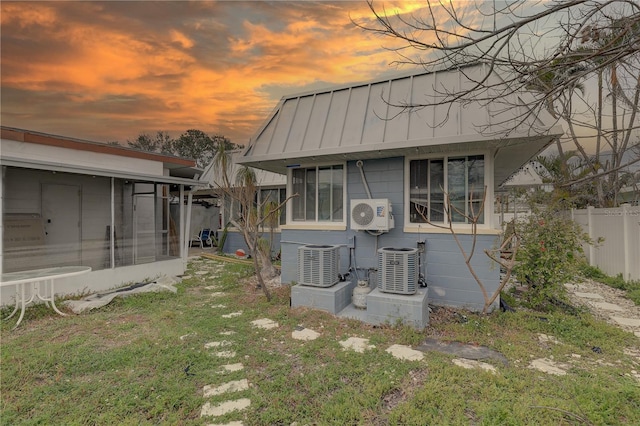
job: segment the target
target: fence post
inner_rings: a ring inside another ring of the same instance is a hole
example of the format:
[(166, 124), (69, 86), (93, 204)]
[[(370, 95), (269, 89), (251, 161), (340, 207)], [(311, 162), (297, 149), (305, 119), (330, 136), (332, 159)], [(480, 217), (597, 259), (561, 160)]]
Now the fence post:
[(629, 211), (629, 204), (626, 203), (621, 205), (622, 211), (623, 240), (624, 254), (624, 274), (623, 276), (625, 280), (631, 280), (630, 261), (630, 252), (631, 248), (630, 231), (630, 225), (631, 217)]
[[(593, 234), (592, 211), (594, 210), (594, 206), (587, 206), (587, 232), (590, 239), (594, 239)], [(595, 249), (593, 244), (589, 244), (589, 263), (591, 267), (596, 265), (595, 253)]]

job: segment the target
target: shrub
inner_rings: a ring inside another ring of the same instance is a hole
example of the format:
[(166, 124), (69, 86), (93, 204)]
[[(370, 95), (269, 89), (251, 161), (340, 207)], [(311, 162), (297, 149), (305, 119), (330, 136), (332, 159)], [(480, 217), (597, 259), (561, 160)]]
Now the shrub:
[(516, 224), (516, 231), (520, 239), (520, 246), (516, 256), (517, 263), (514, 269), (515, 276), (519, 281), (528, 285), (528, 290), (524, 296), (526, 301), (532, 308), (545, 309), (564, 297), (564, 285), (576, 276), (583, 257), (582, 245), (590, 242), (589, 237), (584, 233), (579, 225), (558, 212), (551, 210), (534, 213), (526, 219)]

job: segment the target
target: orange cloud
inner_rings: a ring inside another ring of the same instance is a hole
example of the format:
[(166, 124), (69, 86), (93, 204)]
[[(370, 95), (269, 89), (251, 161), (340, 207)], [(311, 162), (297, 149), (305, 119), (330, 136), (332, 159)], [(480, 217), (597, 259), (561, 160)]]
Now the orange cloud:
[[(98, 140), (131, 139), (143, 131), (167, 130), (177, 135), (190, 127), (223, 134), (238, 143), (245, 143), (284, 93), (303, 91), (308, 84), (352, 82), (371, 79), (389, 70), (389, 63), (397, 59), (397, 54), (381, 47), (397, 47), (392, 40), (386, 40), (352, 26), (351, 19), (372, 23), (371, 13), (365, 2), (345, 2), (253, 3), (249, 6), (241, 3), (161, 2), (137, 14), (126, 3), (62, 3), (2, 2), (2, 89), (17, 92), (2, 101), (3, 124), (50, 132), (50, 127), (37, 128), (38, 123), (56, 123), (56, 129), (68, 126), (67, 136), (92, 138)], [(402, 1), (386, 11), (408, 14), (418, 12), (423, 3)], [(39, 104), (45, 99), (49, 102), (55, 97), (56, 108), (45, 108)]]

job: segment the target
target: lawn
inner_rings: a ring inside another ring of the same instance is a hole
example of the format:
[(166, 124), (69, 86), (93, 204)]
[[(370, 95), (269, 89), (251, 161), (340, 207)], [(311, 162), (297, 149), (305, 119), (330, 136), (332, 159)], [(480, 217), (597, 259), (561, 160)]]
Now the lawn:
[[(240, 421), (247, 425), (425, 425), (470, 424), (498, 425), (583, 424), (640, 424), (640, 382), (631, 372), (640, 370), (637, 337), (594, 319), (586, 311), (575, 315), (519, 311), (515, 313), (496, 313), (484, 316), (434, 307), (430, 326), (422, 331), (395, 325), (375, 327), (310, 309), (290, 309), (288, 286), (273, 290), (274, 300), (268, 304), (261, 292), (245, 278), (253, 274), (250, 266), (199, 259), (189, 264), (189, 278), (177, 285), (179, 292), (138, 295), (115, 301), (99, 310), (63, 318), (41, 307), (29, 308), (22, 324), (12, 332), (13, 320), (1, 324), (1, 425), (48, 424), (140, 425), (144, 424), (199, 425)], [(491, 361), (498, 373), (457, 367), (452, 356), (428, 351), (423, 361), (402, 361), (385, 352), (393, 343), (416, 347), (428, 337), (486, 346), (502, 353), (509, 362)], [(202, 406), (243, 398), (250, 400), (249, 407), (214, 418), (200, 418)], [(204, 397), (202, 388), (246, 379), (250, 386), (237, 392)], [(550, 375), (528, 367), (532, 360), (545, 358), (564, 366), (566, 375)], [(351, 337), (364, 337), (375, 347), (362, 353), (343, 349), (339, 342)], [(315, 341), (293, 340), (292, 332), (303, 327), (321, 333)], [(264, 317), (279, 323), (277, 328), (261, 329), (250, 323)], [(242, 364), (242, 370), (223, 372), (223, 365)], [(204, 348), (209, 342), (218, 342), (221, 348)], [(228, 358), (215, 356), (222, 351)], [(203, 276), (194, 272), (208, 270)]]

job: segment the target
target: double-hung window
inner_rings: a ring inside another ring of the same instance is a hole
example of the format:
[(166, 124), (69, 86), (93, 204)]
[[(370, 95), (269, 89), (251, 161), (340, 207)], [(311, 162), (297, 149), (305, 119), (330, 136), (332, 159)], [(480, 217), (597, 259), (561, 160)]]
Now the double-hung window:
[(292, 169), (291, 193), (299, 196), (292, 198), (291, 219), (295, 221), (318, 222), (344, 222), (344, 165), (329, 165)]
[(448, 223), (450, 216), (451, 223), (470, 223), (470, 218), (479, 217), (478, 224), (484, 224), (483, 200), (485, 188), (485, 160), (484, 155), (474, 155), (472, 156), (448, 156), (435, 158), (410, 160), (409, 165), (409, 219), (411, 223)]

